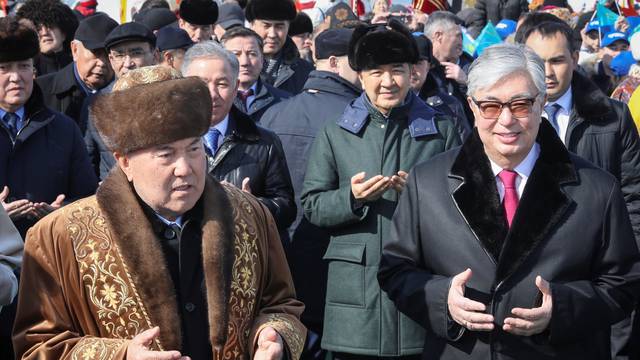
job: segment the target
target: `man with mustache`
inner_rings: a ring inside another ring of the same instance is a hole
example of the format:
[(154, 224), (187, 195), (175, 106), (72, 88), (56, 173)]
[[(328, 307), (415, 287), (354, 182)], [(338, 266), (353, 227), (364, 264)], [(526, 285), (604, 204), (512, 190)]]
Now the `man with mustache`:
[(419, 358), (425, 333), (419, 325), (401, 314), (382, 292), (375, 278), (380, 258), (381, 242), (387, 235), (392, 215), (413, 166), (459, 144), (459, 135), (450, 117), (443, 115), (425, 104), (410, 88), (411, 67), (419, 60), (417, 45), (409, 30), (397, 20), (391, 20), (388, 25), (383, 24), (357, 27), (350, 39), (348, 51), (349, 66), (356, 71), (364, 92), (348, 104), (340, 116), (330, 122), (317, 134), (310, 152), (301, 198), (305, 216), (312, 224), (326, 229), (331, 237), (324, 259), (328, 261), (328, 275), (322, 344), (322, 348), (332, 351), (335, 359), (408, 358)]
[(107, 35), (119, 25), (105, 14), (99, 14), (81, 21), (75, 34), (74, 39), (71, 43), (71, 51), (74, 61), (57, 72), (40, 77), (36, 81), (42, 90), (45, 103), (51, 109), (65, 114), (76, 121), (83, 133), (86, 127), (82, 120), (82, 111), (84, 100), (89, 96), (95, 94), (111, 82), (114, 75), (105, 48), (105, 40)]
[[(268, 210), (253, 197), (232, 186), (220, 183), (207, 175), (206, 155), (202, 140), (210, 125), (212, 102), (206, 85), (198, 78), (174, 79), (176, 71), (158, 66), (133, 71), (119, 80), (130, 86), (99, 97), (92, 105), (96, 127), (114, 154), (117, 164), (101, 185), (96, 195), (80, 200), (40, 222), (27, 237), (14, 341), (18, 358), (31, 359), (93, 358), (174, 360), (197, 359), (298, 359), (306, 331), (297, 319), (305, 306), (297, 301), (276, 227)], [(115, 113), (120, 121), (112, 121)]]

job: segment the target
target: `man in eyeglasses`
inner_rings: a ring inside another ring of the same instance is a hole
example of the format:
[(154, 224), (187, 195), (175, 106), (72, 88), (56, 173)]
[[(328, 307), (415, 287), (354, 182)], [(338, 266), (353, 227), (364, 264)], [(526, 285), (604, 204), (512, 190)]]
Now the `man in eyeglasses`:
[(550, 123), (542, 118), (546, 94), (544, 62), (532, 51), (520, 45), (503, 44), (488, 48), (470, 67), (467, 99), (475, 117), (475, 130), (462, 146), (416, 167), (410, 174), (393, 219), (390, 235), (384, 239), (378, 281), (399, 309), (427, 329), (423, 355), (438, 359), (610, 359), (609, 327), (630, 312), (639, 293), (640, 258), (619, 184), (613, 176), (568, 151), (558, 137)]

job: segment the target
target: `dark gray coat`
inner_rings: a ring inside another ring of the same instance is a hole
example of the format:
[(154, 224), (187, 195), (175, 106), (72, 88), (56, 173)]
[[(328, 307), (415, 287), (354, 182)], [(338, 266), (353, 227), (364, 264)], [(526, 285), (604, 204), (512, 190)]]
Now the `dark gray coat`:
[(335, 73), (317, 70), (311, 72), (302, 92), (295, 96), (270, 108), (262, 118), (261, 125), (275, 132), (281, 139), (296, 196), (297, 216), (289, 231), (291, 242), (286, 250), (298, 298), (305, 303), (305, 310), (301, 318), (307, 327), (318, 333), (322, 331), (327, 275), (327, 262), (322, 260), (329, 241), (329, 233), (324, 229), (316, 226), (304, 219), (300, 199), (311, 146), (316, 136), (327, 122), (335, 122), (339, 119), (348, 103), (362, 91)]
[(299, 57), (299, 53), (296, 46), (288, 36), (281, 51), (281, 63), (276, 77), (272, 79), (265, 76), (266, 65), (263, 71), (262, 79), (267, 83), (279, 89), (294, 95), (299, 93), (302, 89), (310, 72), (314, 70), (313, 65)]
[(234, 105), (250, 117), (256, 122), (260, 122), (262, 117), (267, 110), (274, 105), (291, 96), (291, 94), (285, 91), (276, 88), (263, 82), (262, 80), (258, 79), (256, 88), (257, 92), (254, 99), (251, 103), (248, 109), (244, 109), (244, 105), (238, 96), (234, 99)]
[[(639, 290), (640, 258), (619, 185), (614, 177), (567, 151), (548, 122), (542, 122), (537, 140), (542, 151), (527, 182), (510, 230), (509, 230), (488, 159), (476, 131), (460, 149), (445, 153), (415, 168), (402, 195), (393, 220), (390, 236), (384, 240), (379, 276), (381, 286), (402, 312), (427, 328), (423, 359), (493, 359), (497, 360), (586, 359), (609, 359), (609, 326), (621, 319), (631, 310)], [(468, 268), (472, 269), (473, 275), (466, 287), (465, 296), (485, 304), (498, 325), (492, 332), (474, 332), (466, 330), (456, 339), (461, 328), (448, 318), (447, 297), (452, 277)], [(541, 296), (533, 281), (538, 274), (550, 282), (553, 302), (551, 322), (546, 332), (530, 337), (510, 335), (502, 330), (501, 326), (513, 307), (539, 307)]]

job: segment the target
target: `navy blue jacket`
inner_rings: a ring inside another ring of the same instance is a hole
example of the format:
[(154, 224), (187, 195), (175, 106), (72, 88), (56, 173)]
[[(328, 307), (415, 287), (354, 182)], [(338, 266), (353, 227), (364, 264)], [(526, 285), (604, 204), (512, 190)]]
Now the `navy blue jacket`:
[(327, 264), (322, 258), (328, 245), (329, 235), (327, 231), (308, 222), (303, 216), (300, 198), (310, 148), (317, 134), (327, 122), (337, 122), (349, 102), (360, 94), (361, 90), (334, 73), (316, 70), (310, 73), (301, 93), (270, 108), (262, 118), (261, 125), (275, 132), (281, 139), (296, 197), (297, 213), (296, 220), (288, 230), (292, 241), (286, 249), (298, 298), (305, 303), (306, 308), (302, 316), (303, 323), (317, 333), (321, 332), (327, 279)]
[(264, 82), (260, 79), (258, 79), (256, 89), (257, 94), (247, 110), (238, 96), (234, 100), (234, 105), (256, 122), (259, 122), (266, 111), (272, 106), (291, 96), (291, 94), (283, 90), (274, 87)]
[[(42, 94), (37, 84), (34, 83), (33, 93), (25, 105), (25, 117), (26, 123), (19, 133), (14, 144), (6, 128), (2, 127), (0, 134), (0, 189), (8, 185), (10, 192), (7, 202), (24, 199), (36, 202), (52, 203), (60, 193), (66, 196), (65, 202), (92, 195), (97, 187), (97, 179), (89, 161), (80, 130), (77, 125), (71, 118), (45, 107)], [(15, 224), (23, 237), (34, 220), (18, 220)]]

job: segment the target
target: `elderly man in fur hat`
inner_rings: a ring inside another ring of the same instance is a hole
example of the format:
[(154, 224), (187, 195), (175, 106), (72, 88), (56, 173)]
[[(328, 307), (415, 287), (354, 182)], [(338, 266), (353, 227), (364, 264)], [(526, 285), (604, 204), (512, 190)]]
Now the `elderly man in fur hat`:
[(386, 237), (399, 194), (403, 191), (406, 179), (413, 166), (459, 144), (459, 136), (451, 118), (438, 112), (421, 101), (410, 88), (412, 66), (419, 60), (416, 42), (406, 27), (394, 19), (388, 25), (361, 26), (355, 29), (349, 44), (349, 64), (357, 73), (364, 90), (363, 94), (351, 102), (337, 120), (329, 122), (317, 136), (311, 150), (301, 198), (305, 216), (312, 224), (325, 228), (330, 232), (331, 239), (324, 257), (329, 264), (322, 347), (334, 352), (335, 359), (352, 359), (376, 357), (417, 357), (421, 352), (424, 336), (423, 328), (400, 313), (380, 288), (376, 279), (382, 238)]
[[(172, 71), (161, 67), (131, 71), (123, 79), (134, 77), (132, 87), (99, 97), (93, 106), (97, 128), (117, 160), (117, 165), (103, 182), (95, 195), (72, 204), (42, 220), (27, 236), (17, 318), (14, 330), (14, 342), (18, 358), (29, 359), (188, 359), (226, 359), (247, 358), (262, 359), (299, 358), (306, 332), (298, 319), (304, 305), (296, 300), (290, 275), (275, 224), (268, 210), (253, 197), (230, 185), (223, 185), (206, 175), (206, 160), (202, 137), (209, 127), (212, 104), (207, 86), (199, 78), (173, 79), (176, 75), (138, 72)], [(112, 121), (113, 114), (120, 114), (120, 122)]]

